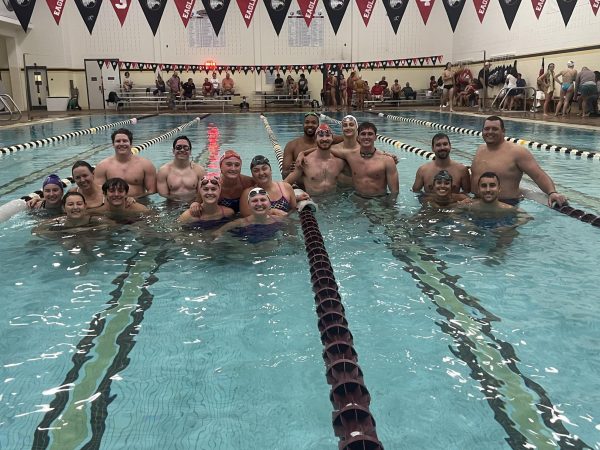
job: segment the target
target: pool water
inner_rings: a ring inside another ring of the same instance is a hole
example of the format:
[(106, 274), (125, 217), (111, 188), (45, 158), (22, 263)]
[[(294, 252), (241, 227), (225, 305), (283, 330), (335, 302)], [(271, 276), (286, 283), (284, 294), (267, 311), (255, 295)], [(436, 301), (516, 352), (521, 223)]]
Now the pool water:
[[(276, 245), (215, 243), (198, 233), (180, 231), (173, 223), (177, 213), (153, 198), (159, 216), (145, 224), (62, 242), (30, 236), (37, 219), (23, 212), (0, 224), (0, 251), (6, 263), (1, 281), (4, 313), (0, 322), (0, 448), (209, 449), (335, 449), (338, 441), (331, 427), (332, 412), (305, 251), (299, 225), (297, 235), (279, 235)], [(378, 436), (386, 449), (600, 448), (599, 343), (597, 293), (598, 230), (527, 199), (519, 206), (534, 218), (513, 234), (475, 227), (460, 217), (422, 216), (410, 187), (422, 157), (398, 151), (401, 193), (394, 209), (358, 204), (348, 192), (322, 200), (317, 217), (331, 259), (371, 400)], [(229, 147), (237, 150), (245, 161), (243, 173), (249, 173), (248, 160), (259, 152), (276, 161), (269, 140), (258, 115), (212, 115), (183, 131), (194, 143), (192, 157), (205, 164)], [(37, 189), (45, 175), (31, 175), (96, 148), (89, 161), (95, 163), (112, 153), (108, 131), (49, 147), (23, 151), (0, 159), (0, 184), (13, 190), (0, 199), (1, 204)], [(590, 209), (600, 197), (596, 183), (600, 163), (539, 151), (534, 156), (554, 179)], [(380, 133), (425, 149), (437, 130), (366, 115), (357, 118), (376, 122)], [(131, 126), (138, 144), (191, 120), (193, 116), (160, 116)], [(301, 114), (267, 114), (267, 118), (282, 146), (301, 132)], [(481, 140), (471, 136), (451, 133), (455, 159), (467, 162)], [(549, 130), (508, 121), (506, 134), (546, 142)], [(141, 152), (158, 167), (171, 159), (170, 139)], [(481, 129), (474, 119), (452, 116), (453, 125)], [(414, 112), (405, 116), (442, 122), (443, 114)], [(116, 116), (104, 118), (106, 123), (124, 119)], [(57, 170), (62, 177), (69, 175), (69, 168)]]

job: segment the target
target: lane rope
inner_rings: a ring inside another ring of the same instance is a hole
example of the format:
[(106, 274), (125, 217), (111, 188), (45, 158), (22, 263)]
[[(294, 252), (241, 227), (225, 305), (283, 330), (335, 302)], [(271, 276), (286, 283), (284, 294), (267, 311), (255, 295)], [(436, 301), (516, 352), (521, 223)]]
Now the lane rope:
[[(590, 160), (600, 161), (600, 152), (587, 151), (551, 144), (542, 143), (519, 138), (509, 137), (505, 137), (505, 140), (525, 147), (542, 150), (552, 151), (573, 156), (576, 156)], [(370, 114), (396, 121), (419, 124), (423, 126), (475, 136), (482, 137), (482, 132), (475, 130), (459, 127), (441, 124), (433, 122), (409, 118), (383, 113), (377, 113), (373, 111), (365, 111)]]

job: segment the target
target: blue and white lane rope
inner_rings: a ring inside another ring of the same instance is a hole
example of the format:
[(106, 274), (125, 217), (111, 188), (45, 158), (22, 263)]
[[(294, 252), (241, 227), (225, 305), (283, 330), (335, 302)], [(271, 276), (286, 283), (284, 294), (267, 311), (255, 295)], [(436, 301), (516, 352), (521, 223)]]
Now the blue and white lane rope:
[(131, 148), (132, 153), (137, 154), (141, 151), (176, 134), (182, 130), (192, 125), (209, 116), (210, 112), (201, 116), (197, 117), (192, 120), (173, 129), (163, 134)]
[(11, 146), (0, 148), (0, 157), (6, 155), (11, 154), (16, 152), (48, 145), (65, 140), (84, 135), (90, 134), (94, 134), (99, 131), (137, 123), (138, 119), (136, 118), (129, 119), (82, 130), (80, 130), (56, 136), (41, 139), (21, 144), (16, 144)]
[[(583, 222), (600, 228), (600, 217), (582, 210), (574, 208), (568, 205), (564, 205), (560, 207), (554, 204), (553, 209)], [(431, 152), (426, 151), (417, 147), (414, 147), (383, 135), (377, 134), (377, 139), (388, 144), (401, 149), (406, 150), (424, 157), (428, 159), (434, 159), (435, 155)], [(341, 121), (332, 118), (321, 113), (321, 119), (326, 119), (337, 124), (341, 124)]]
[[(505, 137), (506, 141), (514, 143), (530, 148), (557, 152), (568, 155), (581, 157), (586, 159), (600, 161), (600, 152), (588, 151), (581, 150), (557, 145), (541, 143), (524, 139), (511, 137)], [(433, 128), (464, 134), (475, 136), (482, 136), (482, 132), (475, 130), (432, 122), (393, 115), (381, 113), (377, 113), (372, 111), (367, 111), (368, 113), (376, 115), (380, 117), (387, 118), (391, 120), (417, 124)]]

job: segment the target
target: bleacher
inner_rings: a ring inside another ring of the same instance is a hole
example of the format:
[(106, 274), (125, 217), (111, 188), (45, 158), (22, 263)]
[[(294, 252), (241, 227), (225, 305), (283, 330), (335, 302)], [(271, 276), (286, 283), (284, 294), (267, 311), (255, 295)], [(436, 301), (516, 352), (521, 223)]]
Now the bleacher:
[(169, 94), (161, 93), (154, 95), (155, 86), (144, 87), (134, 87), (129, 91), (120, 90), (117, 94), (119, 98), (119, 102), (106, 102), (110, 105), (114, 105), (116, 110), (150, 108), (155, 109), (157, 113), (161, 109), (182, 109), (186, 111), (196, 108), (200, 109), (205, 108), (220, 109), (224, 112), (226, 107), (233, 106), (233, 98), (240, 94), (218, 96), (204, 97), (200, 95), (190, 99), (183, 97), (177, 97), (173, 103)]
[(272, 107), (282, 107), (289, 108), (298, 107), (296, 108), (310, 107), (312, 101), (310, 91), (306, 94), (302, 96), (296, 96), (298, 97), (291, 96), (284, 92), (279, 93), (274, 91), (264, 92), (266, 91), (256, 91), (251, 98), (252, 102), (252, 107), (260, 109)]
[(406, 100), (402, 94), (400, 100), (393, 99), (392, 97), (383, 97), (380, 99), (365, 100), (364, 103), (366, 108), (379, 108), (407, 106), (436, 105), (439, 103), (439, 97), (437, 98), (431, 96), (427, 96), (427, 90), (425, 89), (415, 91), (417, 94), (416, 99), (412, 99)]

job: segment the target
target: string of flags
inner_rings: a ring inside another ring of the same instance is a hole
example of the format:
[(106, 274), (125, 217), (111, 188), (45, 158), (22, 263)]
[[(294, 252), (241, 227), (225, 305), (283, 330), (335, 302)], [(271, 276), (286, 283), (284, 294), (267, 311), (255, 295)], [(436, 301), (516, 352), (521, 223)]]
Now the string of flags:
[(172, 71), (197, 73), (203, 71), (207, 73), (214, 71), (219, 73), (226, 72), (241, 72), (245, 74), (267, 72), (271, 74), (278, 72), (285, 74), (292, 71), (296, 73), (317, 71), (326, 72), (333, 70), (355, 71), (405, 67), (421, 67), (434, 66), (442, 63), (443, 55), (388, 60), (344, 63), (326, 63), (310, 65), (246, 65), (186, 64), (171, 64), (136, 62), (111, 59), (96, 59), (100, 69), (104, 66), (122, 70), (159, 71), (168, 73)]
[[(228, 11), (231, 0), (201, 0), (196, 10), (196, 0), (172, 0), (184, 27), (188, 26), (190, 20), (208, 18), (217, 37)], [(379, 0), (383, 5), (393, 31), (397, 34), (401, 21), (410, 2), (415, 2), (424, 24), (426, 25), (436, 0)], [(511, 28), (522, 0), (472, 0), (480, 23), (483, 23), (486, 13), (492, 1), (498, 1), (509, 29)], [(262, 0), (275, 31), (279, 35), (293, 0)], [(155, 35), (169, 0), (137, 0), (154, 35)], [(104, 0), (73, 0), (76, 5), (85, 24), (91, 35)], [(334, 32), (337, 33), (351, 0), (321, 0)], [(26, 32), (37, 0), (9, 0), (12, 7), (24, 31)], [(451, 28), (455, 31), (467, 0), (440, 0), (447, 14)], [(235, 0), (247, 28), (250, 27), (255, 11), (259, 4), (258, 0)], [(318, 9), (318, 0), (296, 0), (305, 22), (309, 27)], [(378, 0), (354, 0), (366, 28), (369, 22)], [(109, 0), (119, 22), (123, 27), (131, 5), (130, 0)], [(566, 28), (578, 0), (556, 0)], [(53, 18), (58, 26), (67, 0), (45, 0)], [(547, 0), (530, 0), (535, 14), (539, 20)], [(595, 16), (600, 8), (600, 0), (588, 0)]]

